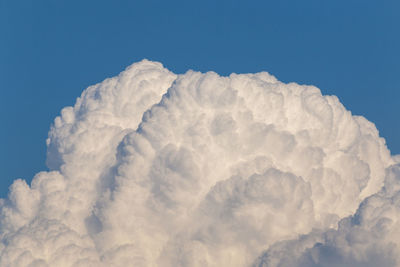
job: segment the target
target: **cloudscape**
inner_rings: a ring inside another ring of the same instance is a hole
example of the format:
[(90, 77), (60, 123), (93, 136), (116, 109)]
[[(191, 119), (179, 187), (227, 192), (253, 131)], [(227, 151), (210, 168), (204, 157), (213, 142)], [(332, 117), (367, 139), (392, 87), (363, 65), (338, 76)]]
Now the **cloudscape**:
[(285, 84), (266, 72), (221, 76), (214, 72), (202, 73), (190, 70), (177, 76), (160, 63), (144, 60), (130, 66), (117, 76), (87, 88), (72, 107), (65, 107), (52, 125), (47, 138), (47, 165), (51, 171), (37, 173), (30, 185), (19, 179), (11, 185), (8, 198), (0, 202), (0, 266), (270, 266), (400, 266), (400, 158), (391, 155), (374, 124), (361, 116), (355, 116), (343, 106), (336, 96), (323, 96), (318, 88), (294, 83)]

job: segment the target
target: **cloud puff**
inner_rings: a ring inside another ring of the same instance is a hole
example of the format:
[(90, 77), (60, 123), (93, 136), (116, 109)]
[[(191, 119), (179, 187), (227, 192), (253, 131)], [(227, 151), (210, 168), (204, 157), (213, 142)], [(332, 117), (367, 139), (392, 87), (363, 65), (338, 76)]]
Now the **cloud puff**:
[(387, 174), (383, 188), (377, 193), (365, 199), (361, 204), (355, 214), (341, 220), (338, 225), (338, 229), (329, 229), (324, 231), (316, 230), (295, 240), (280, 242), (270, 247), (268, 251), (257, 260), (254, 266), (375, 266), (399, 266), (400, 262), (399, 250), (400, 248), (400, 164), (388, 168)]
[(265, 72), (253, 74), (233, 74), (224, 78), (213, 72), (203, 73), (191, 71), (181, 75), (172, 74), (159, 63), (144, 60), (129, 67), (118, 76), (86, 89), (73, 107), (65, 107), (49, 131), (47, 164), (51, 171), (37, 174), (30, 185), (17, 179), (10, 188), (9, 198), (1, 201), (0, 232), (0, 266), (163, 266), (303, 266), (334, 266), (342, 263), (361, 264), (372, 260), (394, 266), (397, 262), (399, 235), (396, 231), (399, 213), (396, 203), (400, 174), (395, 164), (399, 159), (391, 156), (374, 125), (362, 117), (352, 116), (334, 96), (323, 96), (318, 88), (293, 83), (285, 84)]

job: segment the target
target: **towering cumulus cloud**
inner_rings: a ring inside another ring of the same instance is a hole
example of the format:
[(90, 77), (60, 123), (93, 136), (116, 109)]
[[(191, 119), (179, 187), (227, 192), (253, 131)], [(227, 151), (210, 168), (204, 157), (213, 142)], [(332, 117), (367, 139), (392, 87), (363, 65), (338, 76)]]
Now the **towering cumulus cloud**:
[(49, 131), (47, 163), (50, 171), (38, 173), (29, 186), (24, 180), (17, 180), (11, 185), (8, 199), (1, 200), (0, 235), (0, 266), (300, 266), (400, 266), (400, 159), (391, 156), (374, 125), (362, 117), (351, 115), (335, 96), (323, 96), (317, 87), (294, 84), (284, 84), (265, 72), (253, 74), (232, 74), (226, 78), (212, 72), (204, 73), (189, 71), (182, 75), (173, 74), (158, 63), (144, 60), (131, 66), (119, 75), (86, 89), (73, 107), (64, 107)]

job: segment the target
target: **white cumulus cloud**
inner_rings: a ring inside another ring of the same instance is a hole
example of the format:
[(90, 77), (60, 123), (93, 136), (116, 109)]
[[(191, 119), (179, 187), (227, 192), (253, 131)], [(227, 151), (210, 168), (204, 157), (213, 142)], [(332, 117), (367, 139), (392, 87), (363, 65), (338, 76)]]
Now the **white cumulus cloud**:
[(323, 96), (317, 87), (282, 83), (266, 72), (251, 74), (232, 74), (226, 78), (212, 72), (204, 73), (189, 71), (181, 76), (170, 72), (159, 63), (144, 60), (130, 66), (119, 75), (86, 89), (73, 107), (64, 107), (49, 131), (47, 163), (50, 171), (37, 173), (30, 186), (24, 180), (16, 180), (10, 188), (9, 198), (0, 202), (0, 266), (346, 266), (398, 266), (400, 261), (400, 168), (398, 157), (392, 157), (373, 123), (346, 110), (336, 96)]

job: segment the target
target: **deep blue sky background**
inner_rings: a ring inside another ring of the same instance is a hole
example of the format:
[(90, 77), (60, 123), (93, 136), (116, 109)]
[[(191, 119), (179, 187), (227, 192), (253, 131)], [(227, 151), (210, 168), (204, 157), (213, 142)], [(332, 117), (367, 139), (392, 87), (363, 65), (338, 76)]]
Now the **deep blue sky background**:
[(50, 124), (64, 106), (73, 105), (76, 99), (86, 87), (117, 74), (130, 64), (144, 58), (160, 61), (168, 68), (177, 73), (185, 72), (189, 68), (202, 71), (214, 70), (220, 74), (267, 71), (281, 80), (316, 85), (325, 94), (335, 94), (353, 114), (362, 115), (376, 124), (381, 134), (385, 138), (393, 154), (400, 153), (400, 26), (400, 0), (328, 0), (222, 1), (162, 1), (150, 0), (142, 1), (100, 0), (93, 1), (61, 0), (0, 0), (0, 197), (6, 197), (8, 187), (16, 177), (30, 181), (35, 173), (45, 169), (45, 142)]

